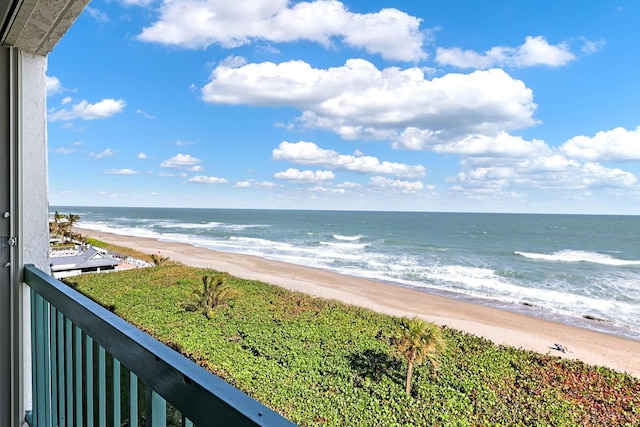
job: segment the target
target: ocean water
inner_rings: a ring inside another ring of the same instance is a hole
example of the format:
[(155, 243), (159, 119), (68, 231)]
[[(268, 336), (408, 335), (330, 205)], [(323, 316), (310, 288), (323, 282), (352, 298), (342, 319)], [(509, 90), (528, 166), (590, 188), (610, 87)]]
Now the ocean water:
[(614, 216), (379, 212), (205, 209), (86, 207), (52, 207), (51, 211), (78, 214), (81, 218), (79, 226), (92, 230), (178, 242), (229, 252), (248, 254), (370, 279), (532, 315), (582, 327), (640, 340), (640, 216)]

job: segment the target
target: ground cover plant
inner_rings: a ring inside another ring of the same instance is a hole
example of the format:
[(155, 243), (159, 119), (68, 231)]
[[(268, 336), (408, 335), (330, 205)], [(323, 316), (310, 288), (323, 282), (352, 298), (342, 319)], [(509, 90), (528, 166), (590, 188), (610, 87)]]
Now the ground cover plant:
[[(479, 425), (640, 426), (640, 380), (603, 368), (504, 346), (445, 327), (441, 332), (445, 343), (436, 368), (430, 363), (414, 365), (410, 393), (405, 393), (407, 360), (395, 345), (404, 320), (336, 302), (314, 298), (255, 281), (243, 280), (211, 271), (172, 264), (152, 268), (105, 274), (80, 276), (71, 279), (77, 289), (265, 404), (302, 426), (474, 426)], [(206, 312), (186, 309), (203, 287), (203, 276), (215, 276), (236, 292), (236, 296)]]

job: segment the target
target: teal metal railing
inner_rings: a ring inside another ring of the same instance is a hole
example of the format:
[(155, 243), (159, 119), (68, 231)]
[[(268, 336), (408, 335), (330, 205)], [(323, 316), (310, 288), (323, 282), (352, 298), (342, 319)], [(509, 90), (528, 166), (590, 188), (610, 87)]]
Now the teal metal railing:
[(292, 427), (294, 424), (180, 354), (141, 331), (93, 301), (33, 266), (28, 264), (24, 271), (24, 280), (31, 289), (31, 318), (33, 389), (33, 411), (27, 416), (30, 426), (40, 427), (171, 426), (263, 426)]

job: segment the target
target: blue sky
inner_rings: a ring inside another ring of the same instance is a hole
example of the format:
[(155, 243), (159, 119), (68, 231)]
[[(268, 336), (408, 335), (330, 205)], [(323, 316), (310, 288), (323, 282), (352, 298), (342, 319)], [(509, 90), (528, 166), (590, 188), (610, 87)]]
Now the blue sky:
[(640, 38), (640, 3), (634, 0), (590, 1), (426, 1), (147, 0), (94, 0), (50, 55), (47, 76), (50, 205), (66, 205), (507, 212), (640, 214), (640, 59), (637, 42)]

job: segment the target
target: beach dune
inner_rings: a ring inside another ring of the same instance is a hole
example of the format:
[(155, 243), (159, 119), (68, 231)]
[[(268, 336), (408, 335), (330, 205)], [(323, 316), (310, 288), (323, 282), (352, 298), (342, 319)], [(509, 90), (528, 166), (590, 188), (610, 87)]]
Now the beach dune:
[[(319, 297), (336, 300), (396, 316), (419, 317), (439, 325), (444, 325), (489, 339), (497, 344), (502, 344), (566, 358), (578, 359), (590, 364), (605, 366), (640, 378), (640, 342), (534, 317), (435, 295), (424, 292), (369, 280), (252, 256), (221, 252), (180, 243), (163, 242), (158, 240), (99, 232), (78, 228), (80, 233), (109, 243), (127, 247), (149, 254), (158, 254), (189, 266), (204, 267), (225, 272), (244, 279), (257, 280)], [(556, 342), (568, 350), (564, 353), (554, 348)]]

